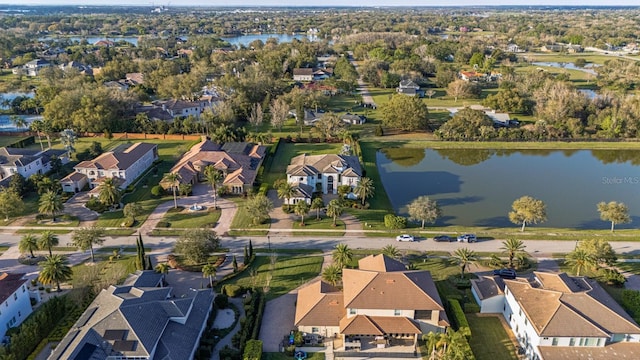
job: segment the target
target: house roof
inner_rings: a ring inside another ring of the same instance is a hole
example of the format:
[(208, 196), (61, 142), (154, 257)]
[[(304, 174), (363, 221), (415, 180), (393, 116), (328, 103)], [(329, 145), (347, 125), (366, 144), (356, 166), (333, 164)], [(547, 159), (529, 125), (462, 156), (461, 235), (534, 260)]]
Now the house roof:
[(25, 273), (8, 273), (4, 272), (0, 274), (0, 304), (4, 303), (9, 297), (25, 283), (29, 280), (24, 277)]
[(297, 326), (313, 325), (314, 326), (338, 326), (341, 320), (346, 314), (346, 309), (344, 306), (342, 292), (324, 281), (317, 281), (303, 288), (298, 291), (298, 301), (296, 305), (295, 319), (294, 324)]
[(340, 330), (341, 334), (350, 335), (360, 335), (364, 334), (369, 335), (400, 334), (421, 334), (422, 332), (419, 325), (414, 321), (406, 317), (391, 317), (377, 316), (357, 315), (349, 318), (343, 318), (340, 322)]
[(104, 153), (92, 160), (82, 162), (75, 166), (76, 169), (126, 170), (147, 153), (157, 148), (156, 144), (138, 142), (132, 145), (123, 151), (112, 151)]
[(383, 272), (403, 271), (407, 270), (405, 265), (400, 262), (382, 254), (376, 255), (370, 255), (363, 258), (358, 261), (358, 268), (361, 270), (365, 270)]
[(640, 327), (635, 322), (595, 281), (580, 277), (570, 277), (564, 273), (560, 274), (534, 272), (535, 280), (504, 280), (506, 286), (518, 302), (538, 334), (542, 336), (567, 336), (606, 337), (614, 333), (640, 333)]
[(314, 189), (312, 186), (302, 183), (294, 183), (293, 186), (295, 192), (294, 197), (295, 198), (300, 198), (311, 199), (313, 195)]
[[(130, 285), (110, 286), (100, 293), (53, 352), (49, 359), (105, 359), (109, 356), (148, 357), (154, 354), (152, 358), (165, 360), (190, 358), (192, 352), (198, 344), (198, 338), (212, 304), (213, 294), (208, 290), (196, 291), (184, 298), (170, 300), (171, 288), (139, 287)], [(145, 282), (154, 276), (146, 276), (146, 271), (131, 275), (127, 283)]]
[(401, 80), (399, 84), (399, 88), (403, 89), (406, 88), (411, 88), (415, 90), (419, 90), (420, 88), (414, 81), (410, 80)]
[(366, 120), (366, 117), (362, 115), (347, 113), (341, 116), (342, 121), (343, 120), (353, 120), (362, 121)]
[(0, 150), (0, 165), (19, 166), (25, 166), (41, 158), (43, 164), (49, 162), (52, 156), (56, 156), (60, 157), (67, 152), (64, 150), (59, 150), (49, 149), (44, 151), (20, 148), (2, 147)]
[[(300, 169), (305, 166), (308, 167), (308, 171), (312, 171), (314, 174), (329, 173), (337, 173), (345, 171), (350, 167), (357, 176), (362, 176), (362, 170), (358, 158), (355, 156), (339, 155), (335, 154), (311, 155), (301, 154), (291, 159), (291, 163), (287, 168), (287, 174), (292, 175), (299, 173)], [(343, 168), (340, 170), (337, 168)]]
[(62, 183), (73, 182), (77, 182), (83, 179), (83, 178), (87, 178), (86, 175), (78, 172), (74, 172), (70, 174), (69, 174), (59, 181)]
[(620, 360), (633, 360), (637, 359), (640, 352), (640, 343), (634, 342), (619, 342), (602, 346), (539, 346), (538, 348), (543, 360), (573, 360), (577, 359)]
[(293, 75), (295, 76), (297, 75), (312, 76), (314, 72), (312, 68), (294, 68), (293, 71)]
[(479, 279), (472, 279), (471, 282), (472, 285), (481, 301), (492, 297), (504, 294), (504, 282), (502, 278), (498, 276), (480, 276)]

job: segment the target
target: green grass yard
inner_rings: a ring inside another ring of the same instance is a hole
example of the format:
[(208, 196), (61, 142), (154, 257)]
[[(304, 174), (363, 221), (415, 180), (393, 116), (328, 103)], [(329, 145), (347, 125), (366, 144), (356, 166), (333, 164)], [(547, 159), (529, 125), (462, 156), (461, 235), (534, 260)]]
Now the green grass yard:
[(169, 228), (182, 229), (194, 228), (211, 227), (215, 226), (221, 215), (221, 210), (208, 209), (203, 211), (194, 212), (184, 208), (179, 207), (177, 210), (172, 208), (166, 213), (162, 220), (166, 222), (170, 225)]
[(251, 232), (243, 231), (239, 232), (246, 235), (266, 235), (270, 225), (269, 220), (262, 224), (257, 225), (253, 225), (249, 216), (244, 206), (246, 199), (239, 197), (229, 197), (229, 199), (235, 202), (237, 207), (237, 211), (232, 221), (231, 229), (252, 229)]
[(476, 314), (466, 314), (471, 330), (472, 335), (469, 342), (477, 360), (508, 360), (517, 359), (516, 349), (506, 330), (497, 316), (502, 315), (490, 316), (479, 316)]
[(277, 179), (286, 178), (286, 170), (288, 165), (290, 164), (291, 158), (304, 153), (311, 155), (330, 154), (338, 154), (342, 147), (342, 143), (289, 143), (282, 141), (279, 146), (276, 154), (271, 165), (270, 169), (265, 169), (264, 181), (272, 185)]

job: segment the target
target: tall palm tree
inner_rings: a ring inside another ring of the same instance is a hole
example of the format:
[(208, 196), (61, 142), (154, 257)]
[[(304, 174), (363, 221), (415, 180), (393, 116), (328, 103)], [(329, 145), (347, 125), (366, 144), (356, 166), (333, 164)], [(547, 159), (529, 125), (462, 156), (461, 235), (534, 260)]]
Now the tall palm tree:
[(593, 256), (583, 249), (578, 248), (567, 255), (566, 260), (567, 262), (572, 268), (576, 273), (577, 276), (580, 276), (580, 273), (586, 268), (592, 268), (596, 266), (596, 261)]
[(365, 205), (366, 199), (373, 196), (375, 189), (372, 179), (366, 177), (362, 177), (354, 189), (354, 194), (358, 196), (361, 200), (363, 205)]
[(316, 220), (320, 220), (320, 210), (325, 207), (324, 202), (321, 197), (317, 197), (313, 199), (310, 208), (312, 210), (316, 210)]
[(309, 213), (309, 206), (305, 200), (302, 200), (297, 203), (294, 209), (295, 214), (301, 217), (301, 226), (305, 226), (304, 221), (305, 216)]
[(45, 258), (45, 260), (39, 263), (41, 267), (40, 273), (38, 279), (41, 283), (46, 285), (56, 283), (58, 291), (61, 291), (60, 282), (71, 280), (72, 270), (70, 266), (68, 266), (68, 261), (62, 255), (53, 255)]
[(284, 199), (285, 199), (285, 203), (287, 204), (287, 210), (289, 207), (289, 199), (293, 197), (295, 193), (295, 189), (291, 183), (286, 182), (282, 182), (278, 187), (277, 192), (279, 198)]
[(164, 175), (163, 181), (164, 181), (168, 182), (171, 186), (173, 194), (174, 200), (174, 209), (177, 209), (177, 192), (176, 192), (179, 186), (180, 180), (181, 178), (179, 174), (175, 173), (168, 173)]
[(327, 215), (332, 217), (333, 219), (333, 227), (337, 226), (336, 222), (338, 217), (342, 214), (343, 208), (340, 203), (337, 199), (332, 199), (329, 203), (327, 207)]
[(400, 251), (393, 245), (386, 245), (386, 246), (382, 248), (382, 252), (381, 253), (387, 256), (392, 258), (396, 258), (400, 257)]
[(35, 119), (37, 120), (32, 121), (30, 125), (30, 127), (31, 131), (36, 132), (37, 137), (38, 135), (38, 140), (41, 146), (41, 150), (44, 151), (44, 145), (42, 141), (42, 137), (43, 121), (39, 119)]
[(57, 235), (56, 235), (52, 232), (48, 230), (43, 232), (38, 240), (38, 247), (41, 249), (47, 249), (49, 252), (49, 256), (52, 256), (52, 248), (59, 245), (59, 239)]
[(104, 204), (110, 207), (119, 204), (121, 196), (120, 191), (116, 183), (114, 178), (105, 178), (99, 186), (99, 194), (98, 199)]
[(350, 248), (345, 244), (338, 244), (332, 254), (333, 262), (341, 268), (341, 269), (346, 267), (353, 259), (353, 254)]
[(342, 270), (336, 263), (325, 268), (322, 273), (322, 279), (327, 282), (334, 286), (336, 286), (341, 280), (341, 274)]
[(47, 191), (47, 192), (41, 195), (39, 201), (39, 212), (42, 213), (51, 214), (53, 223), (56, 221), (55, 214), (63, 210), (64, 206), (61, 197), (55, 192), (51, 191)]
[(19, 243), (19, 251), (22, 253), (29, 252), (33, 259), (34, 255), (33, 251), (39, 249), (38, 243), (38, 239), (35, 235), (31, 234), (26, 234), (24, 235), (23, 235)]
[(461, 278), (464, 278), (464, 274), (469, 265), (477, 260), (476, 254), (474, 251), (467, 248), (459, 248), (454, 252), (453, 257), (457, 262), (460, 267), (461, 271)]
[(208, 277), (210, 282), (210, 287), (213, 288), (213, 280), (215, 279), (216, 275), (216, 268), (215, 266), (211, 264), (207, 264), (202, 267), (202, 271), (203, 277)]
[(520, 253), (524, 252), (524, 248), (526, 247), (522, 241), (514, 238), (510, 238), (502, 242), (503, 247), (499, 248), (504, 251), (503, 252), (507, 254), (509, 259), (508, 264), (509, 268), (513, 268), (514, 264), (514, 258)]
[(221, 171), (217, 169), (212, 165), (207, 165), (204, 170), (203, 173), (207, 181), (212, 187), (214, 204), (214, 209), (217, 209), (217, 204), (218, 186), (222, 181), (225, 175)]
[(17, 129), (26, 128), (28, 124), (24, 118), (17, 115), (10, 115), (10, 120), (11, 122)]

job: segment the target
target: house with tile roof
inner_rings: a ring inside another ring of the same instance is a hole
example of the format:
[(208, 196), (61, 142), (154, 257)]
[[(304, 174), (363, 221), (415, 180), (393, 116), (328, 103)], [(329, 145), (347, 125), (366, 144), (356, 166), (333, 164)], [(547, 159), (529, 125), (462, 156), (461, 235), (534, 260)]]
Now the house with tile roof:
[(66, 150), (59, 150), (49, 149), (44, 151), (20, 148), (2, 147), (0, 150), (0, 179), (5, 179), (15, 174), (19, 174), (26, 178), (34, 174), (44, 174), (51, 170), (51, 159), (55, 157), (59, 158), (64, 165), (69, 161)]
[(337, 351), (361, 350), (387, 348), (391, 352), (414, 352), (419, 335), (432, 331), (443, 332), (450, 325), (430, 272), (419, 270), (407, 270), (404, 264), (381, 254), (376, 256), (371, 255), (360, 260), (358, 269), (343, 269), (342, 290), (320, 280), (298, 290), (294, 325), (302, 332), (341, 339), (343, 344)]
[(3, 339), (8, 329), (19, 326), (32, 312), (32, 308), (30, 300), (30, 293), (27, 288), (28, 279), (26, 278), (24, 273), (10, 273), (2, 272), (0, 275), (0, 340)]
[[(221, 185), (226, 187), (231, 194), (242, 194), (248, 192), (253, 186), (258, 170), (261, 165), (266, 153), (266, 146), (251, 143), (241, 142), (226, 143), (221, 145), (204, 138), (201, 142), (195, 145), (186, 153), (182, 157), (172, 169), (170, 173), (177, 173), (180, 178), (180, 183), (187, 184), (194, 184), (206, 181), (202, 172), (210, 164), (223, 173), (224, 179)], [(160, 183), (166, 189), (171, 188), (172, 184), (165, 182)]]
[(173, 297), (171, 287), (157, 287), (162, 281), (163, 275), (152, 271), (139, 271), (130, 276), (122, 286), (112, 286), (101, 291), (47, 359), (52, 360), (72, 360), (141, 359), (176, 360), (193, 359), (212, 308), (214, 293), (210, 290), (193, 290), (184, 296)]
[[(362, 169), (357, 156), (332, 154), (316, 155), (301, 154), (291, 159), (290, 165), (287, 168), (287, 182), (292, 183), (297, 190), (303, 185), (325, 194), (337, 194), (337, 188), (342, 185), (349, 185), (352, 189), (356, 187), (362, 176)], [(289, 203), (294, 204), (302, 198), (290, 198)], [(310, 203), (311, 198), (305, 197), (305, 200)]]
[(158, 158), (157, 144), (138, 142), (124, 148), (106, 152), (91, 160), (81, 162), (74, 167), (75, 172), (68, 175), (60, 181), (64, 191), (69, 192), (76, 192), (81, 190), (87, 182), (90, 188), (94, 190), (105, 178), (113, 178), (117, 179), (121, 189), (125, 188), (146, 171)]
[[(536, 360), (607, 359), (636, 359), (640, 353), (640, 327), (608, 293), (594, 280), (584, 277), (573, 277), (563, 273), (534, 272), (531, 278), (519, 278), (515, 280), (502, 280), (504, 284), (503, 290), (491, 290), (491, 283), (485, 284), (483, 301), (495, 297), (504, 299), (500, 310), (523, 348), (527, 359)], [(472, 291), (478, 291), (473, 284)]]

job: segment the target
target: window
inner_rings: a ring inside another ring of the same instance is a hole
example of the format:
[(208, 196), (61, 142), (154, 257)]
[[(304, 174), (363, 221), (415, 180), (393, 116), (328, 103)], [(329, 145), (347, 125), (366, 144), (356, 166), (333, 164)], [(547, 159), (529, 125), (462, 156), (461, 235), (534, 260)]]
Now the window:
[(351, 315), (355, 315), (356, 313), (356, 309), (352, 308), (349, 309), (349, 314)]
[(400, 316), (401, 314), (401, 310), (394, 310), (394, 316)]
[(25, 292), (26, 290), (25, 286), (23, 284), (22, 288), (22, 292)]
[(554, 337), (552, 340), (552, 346), (557, 346), (558, 344), (558, 338)]
[(584, 346), (584, 340), (585, 340), (584, 338), (580, 338), (579, 342), (579, 346)]
[(312, 327), (312, 333), (317, 333), (319, 332), (319, 328), (315, 327)]
[(520, 307), (519, 312), (519, 316), (522, 316), (522, 310)]
[(575, 346), (575, 338), (570, 338), (569, 346)]
[(525, 326), (529, 325), (528, 324), (528, 319), (526, 318), (525, 317), (524, 322)]
[(17, 300), (17, 294), (15, 293), (13, 294), (14, 300)]
[(18, 311), (18, 316), (21, 317), (21, 311)]

